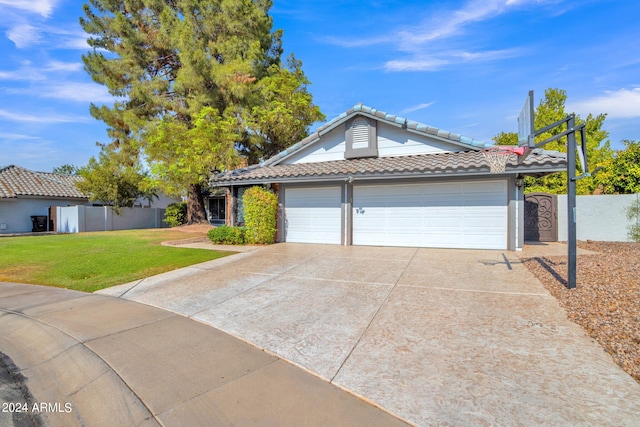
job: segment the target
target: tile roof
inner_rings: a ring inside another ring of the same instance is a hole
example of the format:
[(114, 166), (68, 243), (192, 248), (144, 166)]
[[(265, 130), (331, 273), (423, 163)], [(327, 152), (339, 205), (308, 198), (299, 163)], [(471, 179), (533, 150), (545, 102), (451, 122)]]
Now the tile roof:
[(491, 145), (482, 141), (467, 137), (397, 116), (379, 110), (359, 103), (337, 117), (323, 125), (306, 138), (272, 157), (264, 162), (264, 165), (277, 164), (285, 158), (298, 151), (319, 139), (321, 135), (341, 124), (353, 117), (357, 115), (362, 115), (400, 127), (405, 127), (408, 131), (424, 135), (449, 142), (466, 149), (480, 149), (485, 148)]
[[(296, 164), (258, 165), (219, 174), (212, 179), (211, 186), (218, 186), (239, 183), (309, 181), (365, 177), (374, 178), (425, 176), (439, 176), (467, 174), (479, 175), (490, 174), (489, 167), (481, 151), (470, 151), (391, 157), (367, 158)], [(519, 165), (512, 161), (507, 165), (506, 173), (543, 174), (561, 171), (566, 167), (566, 157), (564, 153), (541, 150), (536, 150)]]
[(0, 168), (0, 199), (5, 198), (11, 198), (46, 197), (61, 198), (88, 199), (76, 188), (75, 183), (82, 179), (81, 177), (53, 173), (32, 171), (18, 166), (11, 165), (9, 166)]

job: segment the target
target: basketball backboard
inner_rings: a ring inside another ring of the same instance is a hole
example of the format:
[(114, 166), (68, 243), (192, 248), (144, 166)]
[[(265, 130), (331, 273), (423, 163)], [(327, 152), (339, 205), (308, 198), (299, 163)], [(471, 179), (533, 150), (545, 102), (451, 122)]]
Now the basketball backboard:
[(534, 132), (534, 94), (533, 90), (530, 90), (518, 117), (518, 145), (522, 147), (526, 147), (524, 154), (519, 157), (518, 163), (522, 162), (529, 154), (535, 146)]

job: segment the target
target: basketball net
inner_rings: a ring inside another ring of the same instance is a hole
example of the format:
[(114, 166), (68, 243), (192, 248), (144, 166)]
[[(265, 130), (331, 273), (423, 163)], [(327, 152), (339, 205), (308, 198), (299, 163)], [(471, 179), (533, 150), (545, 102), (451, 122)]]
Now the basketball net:
[(501, 173), (505, 172), (507, 163), (511, 157), (524, 155), (525, 147), (501, 146), (493, 146), (482, 150), (482, 153), (489, 165), (491, 173)]

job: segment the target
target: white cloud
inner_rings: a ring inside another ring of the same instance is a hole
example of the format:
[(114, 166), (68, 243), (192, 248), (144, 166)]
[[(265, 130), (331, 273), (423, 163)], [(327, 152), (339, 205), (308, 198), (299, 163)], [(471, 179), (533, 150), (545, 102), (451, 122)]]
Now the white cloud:
[(427, 103), (423, 103), (413, 106), (407, 108), (403, 110), (402, 110), (400, 114), (407, 114), (424, 109), (429, 107), (434, 104), (434, 102), (431, 102)]
[(515, 56), (520, 53), (515, 49), (471, 52), (451, 52), (451, 45), (446, 45), (446, 40), (465, 34), (471, 24), (490, 20), (514, 9), (526, 7), (560, 3), (564, 0), (470, 0), (460, 8), (455, 10), (431, 10), (429, 14), (433, 17), (426, 19), (419, 25), (396, 29), (383, 36), (367, 37), (361, 39), (329, 37), (323, 39), (332, 44), (349, 48), (359, 48), (384, 44), (396, 44), (395, 50), (412, 54), (407, 58), (398, 58), (390, 60), (384, 64), (383, 68), (387, 71), (393, 72), (406, 71), (430, 71), (439, 69), (446, 65), (481, 60), (485, 61), (501, 59)]
[(46, 89), (33, 94), (48, 98), (52, 98), (77, 102), (109, 103), (114, 101), (114, 97), (109, 94), (105, 87), (96, 83), (61, 82), (61, 83), (48, 85)]
[(0, 133), (0, 139), (13, 140), (33, 140), (42, 139), (39, 137), (29, 135), (10, 133)]
[(92, 48), (86, 43), (89, 35), (82, 30), (78, 24), (74, 24), (74, 26), (70, 28), (61, 28), (48, 26), (43, 28), (43, 31), (49, 34), (55, 35), (56, 43), (57, 43), (56, 48), (66, 49), (89, 50)]
[(0, 5), (8, 6), (8, 7), (40, 15), (44, 17), (48, 17), (51, 13), (58, 2), (58, 0), (0, 0)]
[(45, 68), (46, 71), (67, 71), (72, 72), (81, 71), (83, 68), (83, 64), (80, 62), (69, 62), (55, 61), (55, 60), (49, 62)]
[(358, 48), (371, 46), (383, 44), (391, 42), (393, 39), (389, 37), (370, 37), (361, 39), (347, 38), (343, 38), (332, 36), (323, 36), (319, 38), (319, 39), (329, 44), (347, 48)]
[(46, 124), (67, 123), (88, 122), (88, 118), (81, 116), (54, 114), (43, 114), (35, 115), (22, 113), (18, 113), (1, 109), (0, 110), (0, 119), (4, 119), (8, 121), (18, 122)]
[(400, 35), (404, 42), (411, 45), (422, 44), (434, 40), (454, 36), (461, 32), (464, 26), (473, 22), (481, 21), (501, 14), (509, 6), (508, 2), (500, 1), (476, 0), (468, 3), (462, 8), (454, 11), (448, 16), (444, 17), (440, 16), (424, 25), (407, 31), (402, 31)]
[(45, 80), (46, 78), (43, 73), (38, 71), (38, 70), (27, 67), (24, 67), (17, 70), (11, 71), (0, 71), (0, 80), (13, 81), (38, 81)]
[(449, 64), (449, 61), (443, 59), (423, 57), (425, 58), (414, 58), (402, 60), (393, 60), (389, 61), (384, 64), (384, 69), (391, 72), (404, 71), (430, 71), (439, 69), (448, 64)]
[(43, 86), (39, 85), (28, 88), (9, 88), (5, 89), (5, 93), (26, 95), (43, 98), (49, 98), (81, 103), (109, 103), (113, 102), (115, 98), (109, 94), (106, 88), (96, 83), (66, 82), (51, 82)]
[(9, 71), (5, 70), (0, 70), (0, 80), (11, 81), (33, 81), (31, 82), (47, 80), (47, 73), (68, 72), (77, 72), (82, 71), (83, 65), (81, 62), (65, 62), (53, 60), (42, 66), (34, 66), (31, 61), (24, 61), (18, 69)]
[(457, 64), (471, 62), (478, 62), (489, 61), (513, 57), (518, 55), (519, 51), (515, 49), (507, 49), (505, 50), (499, 50), (475, 52), (455, 51), (440, 52), (431, 56), (425, 55), (416, 55), (407, 59), (387, 61), (384, 65), (384, 69), (389, 72), (408, 71), (431, 71), (440, 69), (449, 64)]
[(606, 91), (603, 95), (580, 101), (573, 103), (568, 103), (567, 110), (576, 112), (582, 115), (587, 115), (588, 113), (597, 114), (606, 113), (608, 118), (615, 119), (640, 118), (640, 87), (635, 87), (630, 89), (620, 89), (616, 91)]
[(6, 33), (7, 38), (11, 40), (18, 48), (25, 48), (30, 46), (39, 42), (40, 38), (40, 34), (38, 30), (34, 27), (28, 24), (19, 24), (9, 29)]

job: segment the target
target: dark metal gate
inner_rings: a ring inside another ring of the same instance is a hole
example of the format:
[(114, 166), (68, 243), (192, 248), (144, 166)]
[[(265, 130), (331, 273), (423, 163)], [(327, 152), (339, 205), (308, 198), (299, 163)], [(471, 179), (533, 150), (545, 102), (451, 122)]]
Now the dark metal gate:
[(531, 193), (525, 195), (524, 222), (524, 235), (525, 241), (554, 242), (558, 240), (557, 211), (557, 196), (549, 193)]

